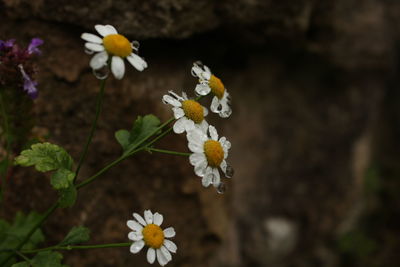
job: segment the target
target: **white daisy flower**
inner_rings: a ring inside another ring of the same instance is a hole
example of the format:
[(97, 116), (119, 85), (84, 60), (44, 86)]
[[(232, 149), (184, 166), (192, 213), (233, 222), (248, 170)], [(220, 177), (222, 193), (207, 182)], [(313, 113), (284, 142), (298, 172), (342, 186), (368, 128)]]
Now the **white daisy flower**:
[(138, 253), (146, 245), (149, 247), (147, 251), (147, 259), (150, 264), (154, 263), (156, 258), (161, 266), (163, 266), (173, 259), (171, 253), (176, 253), (177, 247), (175, 243), (167, 239), (175, 236), (175, 231), (173, 227), (169, 227), (163, 230), (160, 227), (163, 221), (163, 216), (157, 212), (153, 214), (150, 210), (145, 210), (144, 214), (144, 218), (140, 215), (136, 213), (132, 213), (135, 220), (127, 220), (127, 226), (134, 231), (128, 233), (128, 238), (133, 241), (129, 251), (134, 254)]
[(199, 78), (200, 83), (196, 86), (195, 91), (198, 94), (203, 96), (209, 94), (211, 91), (214, 95), (210, 108), (213, 113), (218, 113), (220, 117), (225, 118), (229, 117), (232, 112), (230, 105), (230, 96), (221, 80), (211, 73), (210, 69), (206, 66), (199, 62), (194, 62), (192, 69), (192, 75)]
[(215, 128), (210, 125), (208, 129), (209, 137), (205, 131), (194, 130), (187, 133), (188, 145), (189, 149), (194, 153), (189, 156), (190, 163), (194, 166), (195, 175), (202, 177), (202, 186), (207, 187), (211, 184), (218, 188), (221, 183), (220, 174), (218, 168), (220, 168), (227, 178), (231, 178), (233, 175), (233, 169), (226, 161), (231, 144), (225, 137), (218, 138), (218, 134)]
[(206, 132), (208, 127), (208, 124), (204, 118), (208, 114), (208, 110), (196, 101), (188, 98), (185, 92), (182, 92), (182, 97), (170, 90), (168, 95), (164, 95), (162, 99), (163, 103), (171, 105), (173, 110), (176, 121), (173, 127), (173, 131), (178, 134), (185, 132), (188, 132), (196, 128)]
[(93, 70), (97, 70), (100, 69), (109, 63), (111, 66), (111, 70), (116, 79), (122, 79), (125, 72), (125, 65), (123, 59), (126, 58), (138, 71), (142, 71), (147, 67), (147, 63), (143, 59), (133, 52), (134, 49), (137, 53), (137, 46), (133, 45), (125, 36), (118, 34), (117, 30), (112, 25), (96, 25), (95, 29), (102, 37), (89, 33), (82, 33), (81, 38), (86, 41), (85, 47), (88, 51), (97, 52), (90, 61), (90, 65)]

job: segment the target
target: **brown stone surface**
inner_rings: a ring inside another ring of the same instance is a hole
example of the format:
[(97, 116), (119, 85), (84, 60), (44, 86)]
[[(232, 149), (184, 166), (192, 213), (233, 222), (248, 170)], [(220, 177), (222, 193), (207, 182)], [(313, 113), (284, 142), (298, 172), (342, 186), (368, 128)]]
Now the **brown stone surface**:
[[(23, 43), (35, 36), (44, 39), (43, 54), (39, 61), (40, 94), (35, 108), (39, 129), (50, 134), (49, 141), (63, 145), (77, 160), (90, 127), (98, 85), (88, 66), (90, 56), (83, 52), (82, 32), (92, 32), (95, 23), (114, 24), (119, 31), (141, 41), (141, 53), (146, 59), (150, 67), (140, 74), (128, 65), (126, 76), (121, 82), (112, 78), (108, 81), (102, 115), (87, 161), (81, 173), (81, 178), (88, 177), (120, 154), (120, 149), (114, 138), (115, 130), (130, 127), (137, 115), (153, 113), (165, 121), (171, 116), (170, 109), (159, 101), (168, 90), (186, 90), (192, 95), (196, 80), (189, 74), (192, 61), (199, 59), (212, 68), (223, 81), (233, 97), (233, 116), (226, 121), (210, 115), (210, 120), (233, 144), (229, 159), (235, 170), (235, 177), (227, 182), (227, 194), (219, 195), (212, 189), (203, 189), (186, 158), (144, 153), (127, 160), (107, 173), (90, 187), (81, 190), (77, 204), (71, 209), (59, 210), (44, 227), (49, 245), (59, 242), (72, 226), (82, 224), (92, 229), (91, 243), (126, 242), (128, 230), (125, 224), (133, 212), (150, 208), (163, 214), (165, 225), (175, 226), (178, 251), (169, 266), (345, 266), (359, 266), (356, 261), (347, 261), (335, 243), (342, 232), (352, 229), (365, 210), (363, 191), (364, 174), (377, 150), (383, 159), (381, 165), (394, 170), (397, 164), (387, 167), (393, 153), (390, 145), (395, 136), (379, 132), (381, 123), (385, 132), (390, 132), (400, 116), (387, 117), (386, 106), (397, 107), (398, 93), (397, 44), (400, 34), (399, 18), (400, 6), (396, 1), (364, 0), (333, 0), (329, 1), (305, 0), (265, 1), (261, 0), (219, 1), (160, 0), (138, 1), (49, 1), (3, 0), (0, 4), (0, 39), (15, 38)], [(47, 183), (48, 176), (36, 174), (32, 169), (17, 168), (10, 189), (5, 217), (10, 218), (17, 209), (43, 211), (56, 196)], [(72, 266), (146, 266), (145, 253), (133, 255), (125, 248), (91, 251), (65, 251), (65, 262)], [(399, 262), (398, 257), (391, 261), (397, 242), (383, 237), (398, 232), (396, 226), (382, 231), (377, 240), (391, 240), (376, 255), (384, 262)], [(186, 151), (185, 136), (171, 135), (160, 143), (160, 147)], [(393, 210), (399, 207), (399, 202), (392, 201)], [(385, 139), (385, 147), (380, 149), (380, 139)]]

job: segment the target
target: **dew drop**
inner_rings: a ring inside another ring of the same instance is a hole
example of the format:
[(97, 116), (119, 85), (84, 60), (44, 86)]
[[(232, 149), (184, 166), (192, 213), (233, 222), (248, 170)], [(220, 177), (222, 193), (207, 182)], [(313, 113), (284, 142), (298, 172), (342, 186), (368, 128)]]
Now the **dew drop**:
[(140, 44), (139, 42), (135, 40), (136, 41), (132, 41), (131, 43), (132, 49), (136, 50), (137, 52), (139, 50)]
[(225, 177), (228, 178), (232, 178), (234, 175), (234, 170), (232, 166), (228, 164), (227, 165), (225, 173)]
[(109, 73), (109, 69), (107, 65), (106, 65), (101, 68), (96, 70), (93, 69), (93, 73), (96, 78), (102, 80), (106, 79), (108, 77)]
[(87, 49), (85, 48), (84, 52), (89, 55), (91, 55), (95, 52), (89, 49)]
[(226, 190), (226, 188), (225, 183), (221, 182), (217, 187), (216, 189), (219, 194), (224, 194)]

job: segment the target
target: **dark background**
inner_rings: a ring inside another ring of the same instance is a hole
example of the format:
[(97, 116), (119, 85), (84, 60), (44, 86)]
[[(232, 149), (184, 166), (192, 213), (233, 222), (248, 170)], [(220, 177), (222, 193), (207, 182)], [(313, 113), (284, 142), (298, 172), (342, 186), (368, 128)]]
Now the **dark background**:
[[(131, 40), (141, 41), (140, 55), (148, 61), (149, 68), (141, 73), (128, 66), (124, 80), (118, 81), (112, 78), (107, 84), (104, 108), (88, 159), (81, 172), (81, 178), (88, 177), (120, 155), (120, 149), (114, 138), (115, 130), (130, 127), (137, 115), (153, 113), (165, 121), (171, 116), (169, 107), (161, 104), (161, 97), (169, 90), (185, 90), (191, 95), (197, 81), (189, 74), (193, 61), (201, 59), (224, 82), (233, 99), (233, 115), (226, 121), (210, 115), (209, 120), (233, 143), (229, 159), (235, 170), (235, 177), (227, 182), (227, 192), (219, 196), (213, 188), (203, 189), (186, 158), (144, 153), (127, 160), (107, 173), (91, 186), (80, 191), (77, 203), (72, 209), (58, 210), (43, 227), (48, 242), (42, 246), (58, 243), (73, 225), (85, 225), (92, 230), (91, 244), (128, 241), (126, 222), (134, 211), (141, 213), (147, 208), (164, 214), (164, 226), (174, 226), (178, 251), (169, 266), (399, 266), (400, 159), (399, 154), (400, 114), (399, 70), (400, 2), (393, 0), (224, 0), (220, 1), (158, 0), (139, 1), (103, 0), (82, 2), (77, 0), (1, 0), (0, 5), (0, 39), (16, 38), (20, 44), (27, 44), (32, 37), (41, 37), (45, 42), (38, 63), (39, 98), (35, 102), (36, 127), (34, 133), (64, 147), (77, 159), (88, 134), (93, 116), (98, 82), (93, 76), (88, 64), (90, 57), (83, 52), (82, 32), (94, 32), (94, 24), (111, 24)], [(32, 168), (16, 168), (10, 185), (4, 217), (11, 219), (17, 210), (29, 211), (33, 209), (43, 212), (57, 198), (48, 182), (48, 176), (35, 173)], [(148, 266), (144, 250), (138, 255), (130, 254), (128, 248), (64, 252), (65, 263), (74, 266)], [(187, 150), (184, 136), (171, 135), (160, 143), (160, 147), (183, 151)]]

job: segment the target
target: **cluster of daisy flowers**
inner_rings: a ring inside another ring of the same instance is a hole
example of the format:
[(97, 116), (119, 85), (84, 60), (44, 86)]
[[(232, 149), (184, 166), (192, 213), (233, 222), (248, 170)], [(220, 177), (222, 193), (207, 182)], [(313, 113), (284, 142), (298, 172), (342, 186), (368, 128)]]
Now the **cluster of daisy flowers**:
[(202, 178), (202, 185), (206, 187), (213, 185), (221, 194), (224, 190), (224, 184), (221, 180), (220, 169), (226, 178), (231, 178), (233, 175), (233, 169), (226, 161), (231, 144), (225, 137), (219, 137), (215, 127), (208, 124), (205, 118), (208, 114), (208, 109), (200, 104), (197, 100), (209, 94), (213, 95), (212, 101), (210, 107), (211, 112), (218, 114), (222, 118), (228, 118), (232, 112), (230, 105), (230, 96), (221, 80), (214, 75), (208, 67), (199, 62), (194, 62), (191, 72), (193, 76), (199, 79), (199, 83), (195, 87), (196, 98), (190, 99), (184, 91), (181, 96), (170, 90), (169, 94), (163, 96), (163, 102), (172, 106), (172, 110), (176, 121), (173, 127), (174, 132), (178, 134), (186, 132), (189, 149), (192, 153), (189, 158), (190, 163), (194, 166), (194, 171), (196, 175)]
[[(180, 96), (172, 91), (162, 97), (163, 102), (172, 106), (173, 115), (176, 120), (173, 126), (173, 131), (178, 134), (186, 133), (189, 149), (192, 153), (189, 158), (190, 164), (194, 166), (194, 171), (196, 175), (202, 178), (201, 182), (204, 187), (214, 186), (221, 194), (224, 190), (224, 184), (221, 180), (220, 170), (226, 178), (231, 178), (233, 174), (233, 169), (226, 161), (231, 144), (225, 137), (219, 137), (216, 128), (208, 123), (205, 118), (208, 114), (208, 109), (200, 104), (197, 100), (212, 93), (212, 100), (210, 106), (210, 111), (217, 114), (222, 118), (227, 118), (231, 115), (230, 96), (221, 80), (214, 75), (208, 67), (199, 62), (195, 62), (191, 70), (192, 75), (198, 79), (198, 83), (195, 88), (195, 97), (190, 99), (184, 91)], [(119, 34), (112, 25), (96, 25), (95, 28), (101, 37), (90, 33), (83, 33), (80, 37), (86, 41), (85, 47), (91, 54), (96, 53), (90, 61), (90, 65), (96, 77), (103, 80), (108, 74), (109, 68), (116, 79), (122, 79), (125, 73), (124, 58), (140, 72), (148, 67), (146, 61), (138, 55), (139, 42), (135, 41), (131, 42), (124, 36)], [(130, 249), (131, 253), (137, 254), (147, 245), (147, 260), (151, 265), (157, 260), (162, 267), (172, 260), (172, 253), (176, 253), (177, 247), (175, 243), (168, 239), (175, 236), (175, 229), (171, 227), (162, 230), (163, 216), (157, 212), (153, 214), (150, 210), (146, 210), (143, 217), (137, 213), (133, 213), (134, 220), (128, 220), (127, 225), (132, 231), (127, 235), (132, 242)], [(105, 76), (99, 75), (98, 71), (105, 68), (107, 72)]]

